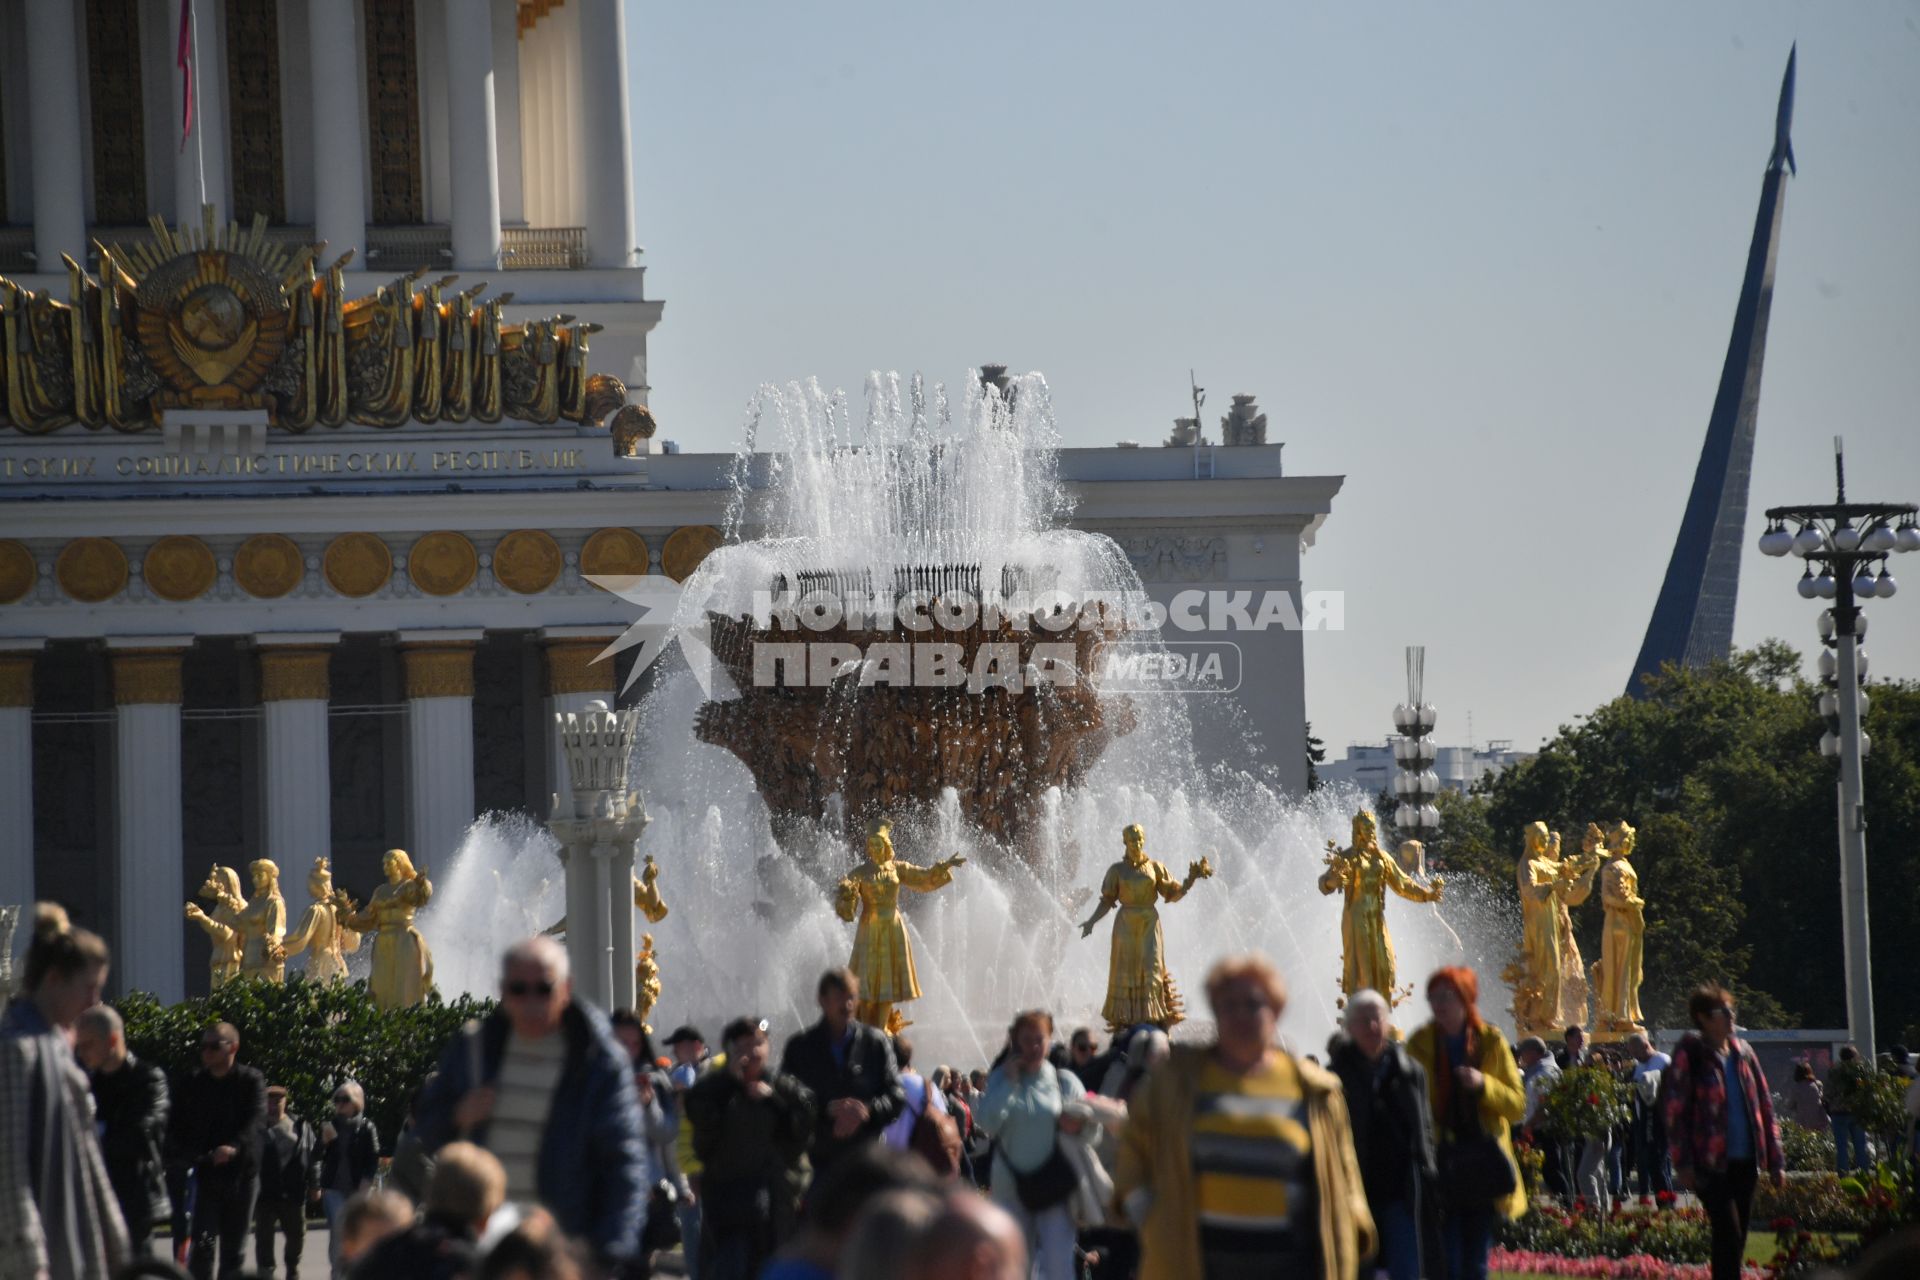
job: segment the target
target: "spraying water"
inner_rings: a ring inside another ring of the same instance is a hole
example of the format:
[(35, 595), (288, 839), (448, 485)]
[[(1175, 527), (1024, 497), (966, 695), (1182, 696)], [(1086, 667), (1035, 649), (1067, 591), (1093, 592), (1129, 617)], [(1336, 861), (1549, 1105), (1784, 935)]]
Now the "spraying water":
[[(902, 896), (924, 996), (905, 1008), (922, 1062), (974, 1067), (992, 1059), (1016, 1010), (1047, 1007), (1061, 1027), (1097, 1026), (1108, 975), (1109, 925), (1079, 937), (1128, 822), (1145, 824), (1148, 853), (1179, 873), (1204, 853), (1217, 875), (1161, 910), (1171, 968), (1194, 1020), (1175, 1034), (1203, 1032), (1202, 978), (1216, 958), (1253, 948), (1271, 955), (1293, 985), (1284, 1029), (1304, 1051), (1317, 1051), (1335, 1022), (1340, 955), (1339, 902), (1315, 891), (1327, 838), (1345, 842), (1352, 813), (1372, 800), (1340, 787), (1289, 800), (1255, 773), (1252, 760), (1197, 760), (1186, 696), (1131, 693), (1121, 734), (1067, 784), (1035, 795), (1018, 853), (969, 823), (957, 789), (891, 814), (899, 857), (922, 866), (957, 852), (971, 859), (946, 889)], [(1121, 598), (1142, 588), (1124, 552), (1108, 537), (1063, 527), (1071, 507), (1057, 471), (1058, 439), (1045, 380), (1033, 374), (997, 385), (969, 375), (956, 406), (942, 387), (872, 374), (859, 427), (846, 397), (810, 381), (760, 389), (734, 462), (728, 538), (686, 582), (672, 633), (707, 635), (713, 618), (747, 615), (770, 583), (832, 580), (872, 588), (923, 565), (977, 565), (979, 583), (1071, 601)], [(847, 959), (853, 930), (832, 913), (832, 880), (853, 867), (848, 817), (837, 795), (804, 823), (777, 823), (745, 763), (694, 734), (707, 694), (680, 663), (646, 697), (634, 772), (652, 818), (640, 850), (657, 858), (670, 916), (651, 927), (665, 991), (653, 1024), (692, 1022), (708, 1030), (740, 1012), (768, 1016), (782, 1036), (814, 1020), (813, 979)], [(502, 947), (560, 915), (560, 871), (551, 837), (527, 818), (491, 816), (474, 826), (421, 923), (435, 949), (441, 989), (491, 992)], [(1473, 964), (1490, 984), (1510, 949), (1514, 925), (1494, 902), (1464, 898), (1457, 882), (1438, 912), (1396, 903), (1388, 908), (1403, 983), (1443, 963)], [(1410, 1028), (1425, 1012), (1418, 1003), (1397, 1019)]]

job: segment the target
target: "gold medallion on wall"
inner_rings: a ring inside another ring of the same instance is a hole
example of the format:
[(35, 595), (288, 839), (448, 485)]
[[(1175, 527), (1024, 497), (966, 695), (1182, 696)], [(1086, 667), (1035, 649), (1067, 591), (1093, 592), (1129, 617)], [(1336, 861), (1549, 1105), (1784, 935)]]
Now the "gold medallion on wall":
[(190, 601), (205, 593), (217, 579), (217, 564), (213, 553), (199, 538), (183, 535), (170, 535), (159, 539), (152, 544), (143, 560), (143, 575), (150, 590), (163, 599), (173, 602)]
[(33, 589), (38, 577), (38, 567), (34, 556), (22, 543), (12, 540), (0, 541), (0, 605), (15, 603), (23, 598)]
[(546, 590), (557, 580), (563, 565), (563, 555), (557, 542), (545, 531), (525, 529), (511, 532), (500, 539), (493, 552), (492, 567), (497, 580), (508, 589), (523, 595), (537, 594)]
[(126, 556), (115, 543), (106, 538), (88, 537), (70, 541), (56, 560), (55, 577), (62, 589), (73, 599), (86, 603), (100, 603), (115, 596), (126, 586), (129, 571)]
[(297, 544), (285, 535), (269, 533), (251, 536), (237, 549), (234, 560), (234, 578), (249, 595), (263, 599), (276, 599), (286, 595), (298, 585), (304, 576), (304, 559)]
[(393, 572), (391, 551), (380, 538), (370, 533), (356, 532), (340, 535), (329, 544), (323, 556), (322, 567), (327, 582), (341, 595), (355, 598), (369, 596), (385, 585)]
[(645, 576), (649, 570), (649, 552), (645, 539), (628, 528), (611, 527), (599, 530), (587, 539), (580, 554), (580, 569), (583, 575), (600, 576)]
[(684, 582), (714, 549), (722, 544), (724, 535), (710, 526), (686, 526), (675, 531), (668, 539), (662, 551), (662, 567), (664, 572), (678, 582)]
[(426, 594), (441, 596), (455, 595), (464, 590), (473, 582), (478, 570), (478, 556), (471, 542), (458, 532), (440, 531), (424, 535), (414, 543), (408, 554), (408, 572), (413, 583)]

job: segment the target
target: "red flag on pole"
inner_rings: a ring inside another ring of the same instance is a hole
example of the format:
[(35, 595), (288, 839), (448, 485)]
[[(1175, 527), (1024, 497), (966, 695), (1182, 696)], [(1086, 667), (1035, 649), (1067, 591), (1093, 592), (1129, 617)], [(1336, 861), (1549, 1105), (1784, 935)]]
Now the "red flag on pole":
[(180, 149), (184, 150), (193, 126), (193, 106), (194, 102), (192, 60), (192, 0), (181, 0), (176, 63), (182, 74), (183, 96), (182, 134)]

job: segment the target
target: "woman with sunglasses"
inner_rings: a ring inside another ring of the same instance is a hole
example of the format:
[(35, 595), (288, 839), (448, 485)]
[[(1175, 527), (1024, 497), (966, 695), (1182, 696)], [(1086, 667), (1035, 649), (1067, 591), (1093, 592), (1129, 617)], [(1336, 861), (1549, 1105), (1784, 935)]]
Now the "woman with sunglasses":
[(1784, 1185), (1785, 1162), (1767, 1081), (1754, 1051), (1736, 1036), (1734, 1000), (1725, 988), (1710, 983), (1695, 990), (1689, 1000), (1689, 1013), (1696, 1028), (1678, 1044), (1664, 1084), (1666, 1128), (1675, 1182), (1698, 1195), (1712, 1229), (1711, 1268), (1712, 1280), (1739, 1280), (1758, 1173), (1765, 1168), (1777, 1189)]

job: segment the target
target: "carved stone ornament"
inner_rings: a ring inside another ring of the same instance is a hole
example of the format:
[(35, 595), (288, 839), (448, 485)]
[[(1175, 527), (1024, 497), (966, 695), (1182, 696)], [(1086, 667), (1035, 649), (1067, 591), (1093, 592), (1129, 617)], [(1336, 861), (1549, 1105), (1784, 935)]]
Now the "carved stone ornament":
[(645, 539), (628, 528), (611, 527), (599, 530), (587, 539), (580, 554), (580, 569), (583, 574), (595, 576), (645, 576), (649, 567), (649, 552)]
[(357, 598), (371, 595), (386, 584), (392, 573), (392, 555), (386, 544), (378, 536), (368, 533), (357, 532), (340, 535), (331, 542), (324, 553), (322, 567), (327, 582), (341, 595)]
[(1128, 557), (1144, 581), (1201, 581), (1216, 576), (1216, 566), (1224, 567), (1227, 553), (1226, 539), (1218, 536), (1186, 537), (1167, 535), (1152, 535), (1126, 539), (1124, 546)]
[(211, 550), (198, 538), (186, 535), (170, 535), (159, 539), (150, 547), (143, 561), (143, 575), (150, 590), (163, 599), (174, 602), (190, 601), (205, 593), (214, 583), (218, 574), (217, 563)]
[(261, 701), (326, 700), (330, 693), (329, 672), (330, 650), (323, 648), (289, 647), (263, 647), (259, 652), (261, 675)]
[(677, 582), (684, 582), (699, 566), (709, 554), (724, 542), (723, 534), (710, 526), (686, 526), (675, 531), (668, 539), (662, 551), (662, 569)]
[(250, 536), (236, 551), (234, 562), (234, 578), (249, 595), (262, 599), (276, 599), (290, 593), (302, 580), (305, 570), (304, 559), (298, 546), (290, 537), (276, 533)]
[(473, 696), (473, 646), (469, 644), (426, 644), (402, 647), (406, 694), (407, 698), (468, 697)]
[(408, 554), (408, 572), (413, 583), (427, 594), (439, 596), (456, 595), (470, 586), (478, 572), (478, 557), (472, 542), (458, 532), (440, 531), (424, 535), (415, 542)]
[(610, 704), (615, 687), (615, 671), (613, 660), (595, 661), (610, 643), (610, 639), (548, 641), (545, 646), (548, 672), (548, 693), (553, 696), (583, 693), (607, 694)]
[(0, 707), (31, 707), (33, 703), (33, 653), (0, 653)]
[(120, 593), (127, 584), (129, 573), (127, 560), (123, 551), (110, 539), (90, 537), (70, 541), (56, 560), (55, 577), (63, 591), (73, 599), (86, 603), (100, 603)]
[(135, 649), (114, 652), (110, 654), (115, 705), (158, 704), (179, 704), (182, 700), (181, 664), (183, 651), (178, 649)]
[(499, 541), (493, 553), (493, 571), (498, 581), (510, 590), (526, 596), (546, 591), (558, 579), (565, 560), (558, 543), (544, 531), (527, 529), (510, 532)]
[(0, 540), (0, 605), (11, 604), (21, 600), (32, 590), (38, 579), (38, 566), (34, 556), (22, 543), (12, 540)]

